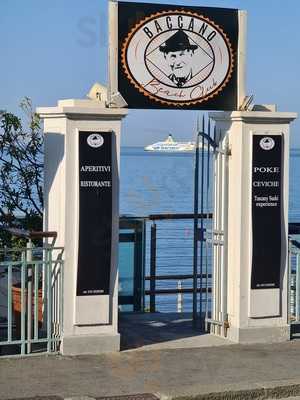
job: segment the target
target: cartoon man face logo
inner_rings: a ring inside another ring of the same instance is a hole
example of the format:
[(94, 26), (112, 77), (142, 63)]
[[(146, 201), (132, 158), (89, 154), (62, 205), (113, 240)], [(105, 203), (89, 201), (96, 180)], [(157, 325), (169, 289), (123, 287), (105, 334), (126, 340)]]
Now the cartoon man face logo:
[(183, 30), (178, 30), (174, 35), (167, 40), (164, 44), (159, 47), (159, 49), (164, 55), (166, 61), (170, 68), (170, 72), (169, 79), (179, 87), (181, 87), (193, 77), (192, 60), (195, 52), (199, 47), (195, 44), (190, 43), (189, 38)]
[(230, 80), (234, 64), (234, 58), (230, 42), (221, 28), (212, 21), (196, 13), (185, 11), (174, 11), (166, 10), (149, 16), (137, 23), (135, 27), (131, 30), (123, 43), (121, 53), (121, 61), (125, 74), (134, 87), (145, 96), (162, 104), (175, 105), (193, 105), (205, 101), (221, 92)]

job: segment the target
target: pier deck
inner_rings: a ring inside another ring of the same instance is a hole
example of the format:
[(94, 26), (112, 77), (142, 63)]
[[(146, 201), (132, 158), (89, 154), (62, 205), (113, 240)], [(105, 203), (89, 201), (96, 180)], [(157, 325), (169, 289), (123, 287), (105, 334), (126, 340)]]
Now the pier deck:
[(119, 331), (121, 335), (121, 350), (162, 350), (167, 349), (196, 348), (229, 345), (233, 343), (221, 337), (220, 337), (201, 332), (199, 327), (194, 328), (191, 313), (120, 313), (119, 322)]

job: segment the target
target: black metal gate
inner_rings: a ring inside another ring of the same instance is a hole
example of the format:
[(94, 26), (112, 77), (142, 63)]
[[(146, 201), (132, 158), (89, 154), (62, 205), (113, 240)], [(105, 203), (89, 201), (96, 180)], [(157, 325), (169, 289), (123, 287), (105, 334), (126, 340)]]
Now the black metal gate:
[(228, 164), (229, 150), (227, 138), (213, 126), (210, 119), (206, 122), (203, 116), (202, 126), (198, 123), (195, 157), (194, 194), (194, 245), (193, 268), (193, 323), (203, 331), (207, 331), (209, 327), (212, 332), (225, 336), (227, 325), (227, 239), (228, 173)]

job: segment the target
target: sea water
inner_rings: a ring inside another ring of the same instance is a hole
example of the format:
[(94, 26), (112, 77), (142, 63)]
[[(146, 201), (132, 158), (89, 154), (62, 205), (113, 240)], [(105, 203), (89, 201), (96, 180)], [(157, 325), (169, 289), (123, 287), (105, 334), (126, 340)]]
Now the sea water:
[[(145, 152), (141, 147), (123, 147), (121, 151), (121, 176), (120, 209), (121, 214), (139, 216), (147, 216), (151, 214), (168, 213), (192, 213), (194, 205), (193, 202), (194, 178), (194, 153), (157, 153)], [(292, 149), (290, 153), (290, 162), (289, 175), (290, 179), (289, 202), (289, 217), (290, 221), (300, 221), (300, 149)]]

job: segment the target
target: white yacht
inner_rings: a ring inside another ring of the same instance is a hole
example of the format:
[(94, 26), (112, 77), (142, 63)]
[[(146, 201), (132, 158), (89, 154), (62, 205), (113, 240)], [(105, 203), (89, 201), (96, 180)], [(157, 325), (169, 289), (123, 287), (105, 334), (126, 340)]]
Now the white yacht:
[(185, 152), (194, 151), (195, 149), (195, 142), (176, 142), (173, 138), (171, 134), (169, 134), (168, 138), (164, 141), (155, 143), (151, 145), (146, 146), (144, 149), (146, 151), (169, 152)]

